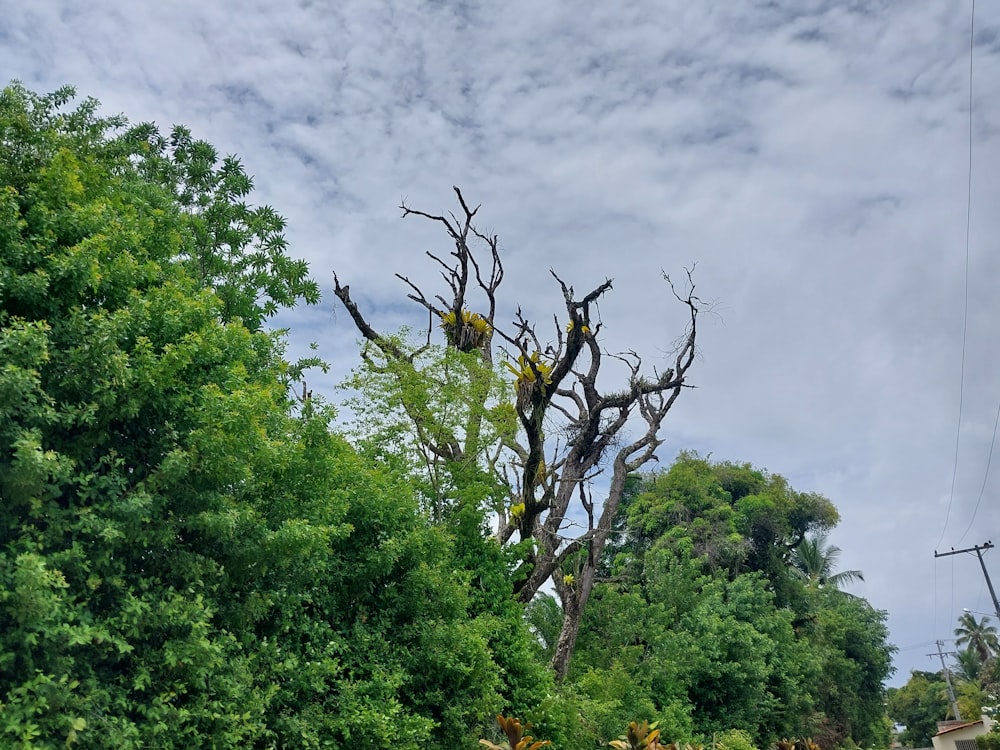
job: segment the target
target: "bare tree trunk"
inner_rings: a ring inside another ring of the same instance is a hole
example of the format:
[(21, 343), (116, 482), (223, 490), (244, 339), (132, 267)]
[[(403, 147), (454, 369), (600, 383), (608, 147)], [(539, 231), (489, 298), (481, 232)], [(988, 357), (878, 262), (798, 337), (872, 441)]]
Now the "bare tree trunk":
[(571, 585), (563, 585), (559, 587), (563, 608), (563, 622), (551, 665), (558, 681), (563, 681), (568, 673), (571, 659), (580, 629), (581, 619), (593, 588), (597, 564), (597, 561), (592, 561), (592, 553), (588, 552), (588, 559), (579, 577), (575, 578)]
[[(578, 576), (568, 586), (565, 580), (555, 582), (563, 607), (563, 624), (552, 661), (552, 667), (559, 682), (566, 678), (580, 628), (582, 616), (596, 581), (596, 576), (608, 537), (625, 491), (626, 480), (631, 467), (625, 458), (633, 452), (638, 444), (646, 441), (641, 440), (622, 449), (615, 458), (612, 481), (603, 510)], [(660, 440), (654, 440), (654, 447), (659, 444)]]
[[(617, 515), (627, 476), (654, 459), (663, 420), (686, 384), (686, 375), (695, 357), (696, 323), (700, 305), (689, 270), (684, 294), (666, 277), (677, 300), (689, 310), (688, 328), (678, 343), (673, 367), (643, 375), (641, 358), (633, 351), (613, 355), (599, 345), (600, 321), (591, 320), (591, 309), (612, 286), (610, 278), (580, 297), (552, 271), (563, 295), (566, 322), (554, 321), (553, 338), (546, 340), (518, 310), (508, 330), (496, 325), (496, 294), (504, 275), (497, 236), (480, 233), (472, 224), (479, 207), (470, 208), (458, 188), (454, 189), (463, 211), (458, 215), (434, 215), (402, 206), (404, 216), (416, 215), (441, 224), (456, 246), (450, 261), (428, 252), (427, 256), (440, 267), (451, 294), (428, 296), (405, 276), (396, 274), (410, 289), (409, 298), (427, 310), (444, 331), (447, 345), (464, 352), (477, 352), (487, 370), (493, 365), (494, 334), (507, 349), (504, 365), (513, 375), (513, 405), (520, 427), (519, 436), (505, 435), (496, 446), (480, 446), (484, 429), (496, 415), (487, 406), (487, 394), (471, 405), (465, 429), (449, 431), (434, 414), (425, 413), (404, 401), (403, 407), (430, 462), (483, 461), (510, 495), (495, 511), (499, 520), (496, 538), (506, 544), (517, 534), (521, 540), (534, 539), (515, 575), (518, 600), (528, 603), (548, 580), (553, 580), (562, 602), (565, 617), (552, 664), (559, 679), (565, 678), (608, 535)], [(335, 292), (364, 338), (386, 361), (413, 367), (416, 352), (373, 330), (335, 275)], [(630, 374), (622, 389), (608, 392), (598, 387), (599, 372), (606, 356), (626, 364)], [(603, 472), (613, 454), (611, 487), (603, 504), (595, 506), (589, 489), (594, 478)], [(568, 520), (577, 512), (570, 507), (578, 497), (589, 526), (581, 535), (567, 536)], [(633, 442), (621, 447), (622, 433), (633, 418), (646, 422), (645, 432)], [(554, 424), (567, 437), (553, 446), (546, 439), (546, 428)], [(474, 292), (485, 298), (486, 312), (475, 314), (468, 297)], [(482, 242), (485, 256), (482, 266), (468, 242)], [(571, 575), (564, 571), (570, 561), (577, 563)]]

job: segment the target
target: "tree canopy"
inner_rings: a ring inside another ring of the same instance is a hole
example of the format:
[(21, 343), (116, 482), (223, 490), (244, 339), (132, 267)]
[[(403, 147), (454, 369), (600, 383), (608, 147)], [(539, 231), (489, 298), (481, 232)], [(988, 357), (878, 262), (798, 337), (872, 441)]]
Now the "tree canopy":
[[(287, 252), (283, 218), (271, 207), (251, 205), (253, 183), (241, 164), (178, 126), (163, 137), (155, 126), (100, 115), (93, 99), (74, 104), (71, 88), (41, 97), (14, 83), (0, 93), (0, 721), (0, 746), (28, 750), (59, 748), (465, 748), (551, 741), (560, 748), (652, 745), (659, 738), (748, 750), (785, 738), (813, 736), (823, 750), (885, 741), (882, 682), (890, 670), (884, 613), (842, 592), (821, 535), (837, 523), (837, 509), (821, 494), (793, 490), (781, 475), (684, 452), (665, 472), (639, 473), (661, 441), (658, 431), (693, 362), (697, 299), (690, 288), (678, 297), (690, 325), (670, 369), (643, 375), (632, 357), (621, 390), (596, 384), (602, 356), (590, 310), (610, 281), (581, 296), (556, 278), (566, 313), (550, 353), (520, 315), (509, 330), (495, 321), (495, 293), (503, 274), (495, 237), (478, 233), (460, 191), (461, 221), (408, 210), (446, 226), (457, 249), (445, 267), (453, 298), (429, 297), (410, 284), (413, 299), (437, 316), (445, 341), (437, 348), (370, 330), (344, 285), (334, 286), (363, 336), (356, 412), (368, 418), (367, 429), (350, 429), (327, 401), (303, 388), (304, 371), (323, 362), (286, 358), (287, 333), (268, 328), (279, 309), (320, 298), (306, 265)], [(598, 470), (608, 470), (612, 488), (602, 500), (579, 488)], [(795, 573), (813, 541), (824, 554), (814, 580)], [(588, 521), (584, 533), (567, 540), (563, 517), (572, 502)], [(474, 283), (487, 301), (477, 314), (463, 301)], [(492, 336), (502, 337), (513, 356), (493, 362)], [(631, 440), (620, 430), (636, 414), (641, 435)], [(485, 243), (486, 256), (469, 255), (469, 238)]]
[(904, 726), (904, 730), (900, 736), (901, 743), (907, 747), (929, 747), (933, 736), (937, 731), (937, 722), (946, 720), (949, 711), (947, 686), (941, 675), (937, 673), (914, 670), (903, 688), (889, 688), (888, 693), (888, 712), (892, 720)]
[[(99, 118), (91, 100), (68, 112), (71, 89), (41, 98), (14, 84), (0, 98), (3, 191), (0, 195), (0, 392), (6, 406), (0, 415), (0, 733), (5, 747), (274, 747), (383, 746), (389, 732), (398, 748), (469, 738), (514, 696), (528, 706), (546, 686), (544, 670), (516, 657), (531, 646), (505, 579), (474, 582), (463, 560), (475, 555), (482, 575), (506, 565), (485, 539), (459, 543), (444, 528), (424, 523), (415, 490), (404, 478), (366, 463), (331, 429), (333, 412), (318, 400), (298, 403), (288, 389), (304, 364), (284, 360), (282, 334), (266, 332), (261, 325), (278, 307), (317, 297), (303, 263), (286, 257), (277, 214), (241, 203), (251, 183), (235, 159), (217, 163), (214, 150), (178, 129), (166, 141), (148, 124), (129, 129), (122, 118)], [(495, 661), (491, 644), (504, 644), (505, 668)]]
[(696, 728), (705, 733), (740, 729), (761, 746), (784, 736), (812, 736), (823, 747), (837, 747), (847, 739), (868, 745), (888, 739), (882, 682), (891, 672), (892, 647), (887, 643), (886, 614), (838, 590), (810, 587), (794, 567), (795, 551), (811, 532), (829, 529), (837, 519), (832, 503), (818, 494), (794, 491), (784, 478), (741, 463), (713, 462), (692, 453), (683, 453), (668, 470), (639, 478), (626, 497), (615, 543), (607, 551), (592, 606), (585, 615), (574, 677), (588, 687), (609, 670), (623, 669), (648, 704), (648, 718), (660, 718), (666, 736)]
[(992, 625), (988, 617), (976, 618), (973, 613), (965, 612), (960, 617), (958, 626), (954, 631), (956, 646), (967, 646), (975, 651), (979, 658), (980, 662), (985, 662), (997, 654), (1000, 649), (1000, 643), (998, 643), (998, 632), (996, 626)]

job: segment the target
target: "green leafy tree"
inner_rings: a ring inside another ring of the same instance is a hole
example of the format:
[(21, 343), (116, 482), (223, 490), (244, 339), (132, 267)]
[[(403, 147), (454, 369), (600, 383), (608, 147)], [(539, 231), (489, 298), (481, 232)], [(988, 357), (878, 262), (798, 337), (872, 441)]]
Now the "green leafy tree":
[(963, 718), (969, 721), (976, 721), (984, 714), (989, 712), (989, 698), (980, 684), (974, 681), (962, 681), (956, 688), (956, 697), (960, 714)]
[(820, 716), (820, 726), (812, 735), (822, 747), (837, 747), (848, 739), (862, 746), (886, 746), (889, 741), (889, 730), (884, 720), (886, 695), (884, 683), (893, 673), (892, 656), (896, 649), (888, 642), (887, 612), (873, 608), (864, 598), (844, 595), (836, 589), (828, 588), (811, 591), (809, 598), (809, 622), (803, 626), (803, 635), (821, 661), (820, 674), (811, 687)]
[(250, 663), (232, 634), (214, 624), (222, 570), (218, 557), (198, 551), (214, 542), (209, 520), (225, 511), (225, 487), (243, 484), (248, 457), (260, 441), (244, 439), (273, 425), (273, 407), (283, 404), (285, 387), (274, 338), (220, 324), (218, 300), (173, 262), (187, 247), (184, 217), (161, 186), (142, 179), (132, 167), (128, 140), (110, 133), (124, 122), (96, 117), (94, 101), (65, 116), (59, 109), (72, 97), (70, 89), (40, 98), (15, 85), (0, 96), (4, 188), (0, 198), (0, 310), (1, 392), (11, 400), (0, 421), (0, 574), (2, 581), (4, 737), (19, 747), (48, 746), (60, 737), (93, 746), (97, 739), (122, 748), (143, 741), (164, 747), (189, 746), (198, 737), (215, 734), (221, 746), (236, 746), (259, 733), (266, 696), (250, 678)]
[(862, 599), (845, 605), (836, 589), (808, 588), (802, 579), (787, 573), (794, 550), (807, 536), (833, 526), (838, 515), (830, 502), (818, 494), (795, 492), (784, 479), (744, 464), (716, 463), (685, 452), (667, 471), (641, 478), (624, 500), (617, 541), (609, 547), (601, 570), (605, 580), (595, 590), (576, 656), (578, 668), (599, 671), (617, 663), (638, 676), (654, 703), (652, 718), (660, 719), (675, 706), (683, 707), (690, 728), (684, 740), (733, 729), (745, 731), (762, 747), (784, 736), (816, 736), (823, 748), (834, 748), (849, 740), (870, 744), (887, 741), (882, 681), (890, 674), (892, 647), (886, 642), (885, 613), (873, 609)]
[(906, 727), (900, 736), (900, 742), (906, 747), (930, 747), (931, 739), (937, 732), (937, 722), (945, 720), (949, 710), (946, 684), (937, 673), (914, 670), (903, 688), (889, 688), (887, 696), (888, 714), (893, 721)]
[[(513, 413), (507, 414), (502, 402), (493, 409), (507, 418), (480, 419), (476, 404), (497, 402), (504, 385), (478, 355), (451, 348), (428, 348), (414, 356), (414, 363), (386, 360), (377, 367), (372, 360), (352, 376), (351, 384), (367, 396), (349, 402), (358, 422), (367, 428), (352, 430), (352, 437), (362, 456), (412, 487), (425, 514), (454, 545), (456, 564), (468, 578), (471, 591), (469, 615), (478, 618), (486, 627), (485, 633), (499, 670), (506, 709), (530, 713), (551, 689), (551, 677), (538, 659), (537, 642), (531, 637), (524, 619), (524, 606), (515, 599), (511, 570), (517, 561), (513, 551), (503, 547), (486, 526), (486, 513), (506, 500), (506, 487), (499, 483), (491, 464), (497, 457), (486, 454), (483, 446), (493, 446), (513, 429)], [(457, 460), (443, 460), (428, 451), (427, 442), (418, 435), (432, 431), (436, 434), (465, 435)], [(421, 427), (415, 434), (392, 417), (399, 410), (411, 415)], [(435, 366), (441, 377), (428, 389), (419, 369)]]
[[(802, 735), (811, 727), (812, 697), (806, 687), (819, 669), (808, 645), (796, 640), (790, 610), (775, 607), (773, 596), (760, 574), (744, 574), (731, 581), (721, 575), (708, 576), (677, 562), (658, 570), (658, 565), (649, 565), (649, 581), (643, 586), (599, 585), (588, 611), (571, 680), (578, 689), (589, 688), (619, 669), (632, 676), (634, 693), (645, 695), (651, 706), (639, 718), (657, 719), (666, 735), (678, 743), (732, 729), (743, 729), (765, 744), (782, 736)], [(612, 693), (623, 698), (628, 692), (619, 687)]]
[[(671, 548), (691, 542), (691, 553), (701, 561), (706, 571), (721, 570), (731, 577), (747, 572), (760, 572), (770, 580), (781, 605), (787, 604), (800, 588), (789, 584), (787, 570), (792, 553), (810, 533), (822, 532), (838, 522), (838, 512), (828, 499), (819, 494), (792, 490), (784, 477), (759, 470), (749, 465), (726, 462), (713, 463), (693, 453), (683, 452), (668, 470), (648, 477), (639, 491), (628, 497), (624, 512), (629, 521), (628, 545), (640, 552), (653, 545)], [(618, 564), (627, 564), (627, 554)]]
[(759, 575), (747, 574), (728, 582), (714, 582), (704, 589), (698, 606), (682, 619), (681, 626), (690, 644), (685, 670), (690, 680), (688, 694), (695, 708), (693, 713), (698, 727), (705, 734), (739, 728), (748, 731), (758, 745), (763, 746), (782, 736), (801, 736), (807, 733), (812, 715), (812, 694), (805, 687), (814, 676), (815, 666), (804, 643), (795, 641), (791, 611), (775, 608), (773, 596)]
[(541, 592), (527, 606), (525, 610), (525, 617), (546, 661), (551, 661), (562, 625), (562, 612), (557, 599), (551, 595)]
[(149, 125), (128, 129), (122, 118), (99, 118), (94, 100), (70, 110), (71, 89), (40, 97), (15, 84), (0, 94), (0, 430), (0, 745), (23, 750), (60, 747), (105, 748), (385, 747), (473, 745), (479, 729), (511, 699), (528, 701), (548, 686), (527, 668), (503, 680), (490, 643), (530, 666), (531, 641), (511, 594), (500, 547), (479, 536), (457, 537), (426, 521), (417, 491), (405, 476), (359, 455), (331, 430), (332, 413), (318, 400), (295, 401), (289, 389), (306, 364), (285, 361), (282, 336), (262, 328), (277, 307), (315, 296), (302, 264), (285, 257), (277, 219), (242, 204), (250, 183), (235, 159), (217, 167), (214, 151), (177, 130), (167, 146)]
[(253, 181), (235, 156), (220, 157), (212, 144), (193, 138), (187, 127), (175, 126), (166, 138), (150, 125), (140, 125), (129, 131), (124, 142), (139, 146), (138, 168), (143, 177), (162, 185), (172, 193), (176, 204), (182, 209), (188, 241), (181, 256), (188, 271), (201, 285), (211, 287), (220, 301), (223, 320), (239, 320), (250, 329), (256, 329), (283, 307), (293, 306), (300, 298), (314, 305), (320, 298), (319, 285), (309, 277), (306, 261), (288, 257), (284, 232), (286, 220), (270, 206), (250, 206), (245, 202), (253, 189)]

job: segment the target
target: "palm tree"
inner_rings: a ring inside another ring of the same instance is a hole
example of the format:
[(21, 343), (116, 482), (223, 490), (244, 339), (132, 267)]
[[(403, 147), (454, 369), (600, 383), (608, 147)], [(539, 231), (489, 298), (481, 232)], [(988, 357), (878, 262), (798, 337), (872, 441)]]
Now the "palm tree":
[(954, 631), (957, 646), (967, 645), (975, 649), (980, 658), (981, 662), (985, 662), (1000, 649), (997, 628), (989, 623), (989, 618), (984, 616), (980, 621), (971, 613), (966, 612), (959, 619), (959, 626)]
[(970, 645), (966, 648), (958, 651), (955, 655), (955, 661), (953, 665), (953, 672), (962, 680), (966, 682), (978, 682), (983, 663), (979, 653), (974, 647)]
[(858, 580), (865, 580), (860, 570), (850, 570), (835, 572), (841, 549), (835, 545), (827, 545), (827, 534), (818, 534), (811, 538), (804, 538), (793, 551), (790, 562), (793, 573), (803, 580), (807, 585), (819, 588), (826, 586), (836, 589)]

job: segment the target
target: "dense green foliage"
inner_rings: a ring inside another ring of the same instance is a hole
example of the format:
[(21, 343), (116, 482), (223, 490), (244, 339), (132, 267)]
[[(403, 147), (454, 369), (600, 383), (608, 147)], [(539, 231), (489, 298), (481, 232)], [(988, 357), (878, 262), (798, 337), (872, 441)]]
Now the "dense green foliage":
[[(236, 204), (250, 182), (232, 159), (214, 172), (214, 152), (177, 130), (166, 153), (153, 128), (95, 118), (93, 102), (64, 115), (68, 91), (40, 99), (14, 85), (0, 100), (0, 138), (4, 144), (0, 271), (0, 395), (0, 543), (0, 736), (5, 747), (246, 747), (382, 746), (390, 733), (396, 747), (417, 747), (429, 738), (472, 739), (490, 714), (505, 707), (504, 691), (526, 702), (546, 687), (540, 667), (528, 686), (512, 684), (519, 671), (498, 668), (488, 643), (502, 643), (504, 654), (532, 653), (499, 556), (482, 538), (461, 540), (422, 519), (417, 495), (404, 479), (368, 464), (330, 430), (331, 412), (315, 402), (298, 411), (287, 386), (298, 368), (283, 361), (281, 338), (259, 330), (275, 307), (314, 295), (301, 264), (286, 259), (271, 211)], [(475, 556), (481, 567), (476, 587), (466, 561)]]
[[(0, 746), (14, 748), (374, 748), (475, 747), (481, 735), (501, 742), (492, 717), (516, 712), (559, 749), (598, 747), (619, 736), (631, 721), (656, 720), (663, 739), (750, 750), (786, 736), (815, 736), (825, 750), (851, 742), (885, 743), (882, 683), (890, 668), (883, 613), (836, 589), (832, 567), (816, 578), (794, 574), (794, 552), (836, 523), (836, 509), (821, 495), (793, 491), (781, 476), (685, 454), (662, 475), (633, 477), (582, 625), (571, 675), (558, 685), (547, 666), (563, 621), (559, 604), (542, 594), (525, 607), (513, 595), (521, 551), (492, 537), (490, 521), (510, 495), (491, 459), (517, 428), (506, 380), (466, 352), (426, 350), (430, 366), (444, 368), (443, 391), (424, 392), (425, 379), (373, 378), (357, 413), (390, 414), (367, 433), (341, 436), (334, 412), (319, 399), (296, 400), (291, 391), (308, 362), (286, 361), (283, 334), (266, 326), (279, 308), (319, 299), (305, 264), (286, 255), (282, 218), (271, 208), (247, 205), (253, 184), (240, 165), (179, 127), (163, 138), (153, 126), (100, 117), (92, 100), (70, 109), (71, 90), (41, 97), (13, 84), (0, 97)], [(428, 462), (393, 410), (417, 413), (421, 424), (463, 436), (464, 460)]]
[[(1000, 689), (997, 654), (996, 627), (990, 624), (990, 617), (977, 618), (968, 611), (958, 618), (956, 646), (966, 646), (953, 653), (954, 661), (949, 671), (958, 711), (957, 717), (949, 699), (948, 686), (943, 673), (913, 671), (905, 687), (888, 689), (887, 713), (893, 721), (905, 727), (899, 738), (903, 746), (920, 747), (931, 745), (931, 738), (938, 732), (937, 723), (947, 719), (969, 721), (976, 721), (984, 714), (995, 717)], [(992, 740), (986, 740), (986, 746), (991, 746)]]
[(1000, 658), (994, 657), (981, 666), (979, 673), (979, 683), (984, 695), (983, 707), (994, 717), (1000, 714)]
[(729, 729), (745, 730), (760, 746), (784, 736), (813, 736), (825, 747), (834, 747), (849, 739), (866, 745), (888, 743), (882, 682), (891, 672), (891, 649), (886, 642), (885, 615), (857, 598), (801, 578), (791, 566), (795, 551), (811, 532), (826, 530), (837, 520), (833, 506), (823, 496), (793, 491), (783, 478), (742, 465), (710, 462), (692, 454), (683, 454), (667, 472), (646, 478), (632, 490), (620, 526), (620, 539), (607, 560), (604, 583), (597, 587), (581, 634), (574, 677), (583, 691), (621, 670), (630, 679), (630, 692), (618, 690), (622, 712), (659, 720), (666, 737), (706, 736)]
[(940, 674), (914, 670), (905, 686), (901, 688), (889, 688), (888, 693), (888, 712), (892, 720), (904, 726), (904, 730), (900, 736), (900, 742), (906, 747), (929, 747), (933, 736), (937, 731), (937, 722), (947, 719), (949, 709), (946, 683)]

